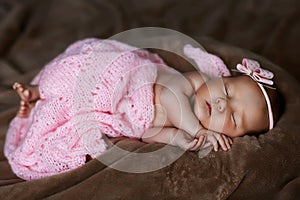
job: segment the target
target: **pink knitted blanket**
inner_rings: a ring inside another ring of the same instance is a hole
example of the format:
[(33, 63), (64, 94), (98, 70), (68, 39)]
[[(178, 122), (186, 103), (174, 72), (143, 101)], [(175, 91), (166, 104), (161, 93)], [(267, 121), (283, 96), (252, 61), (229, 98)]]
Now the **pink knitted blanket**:
[[(87, 39), (77, 42), (68, 47), (65, 52), (60, 55), (44, 67), (31, 83), (39, 86), (41, 98), (36, 104), (28, 118), (15, 117), (12, 121), (7, 134), (4, 152), (15, 174), (26, 180), (36, 179), (64, 172), (85, 164), (87, 154), (94, 158), (104, 152), (107, 147), (102, 134), (112, 137), (122, 136), (140, 138), (146, 129), (151, 127), (154, 115), (153, 96), (153, 87), (157, 74), (157, 66), (164, 65), (163, 60), (155, 54), (116, 41), (108, 40)], [(216, 76), (229, 75), (227, 68), (219, 58), (201, 51), (197, 53), (197, 49), (187, 45), (184, 52), (195, 61), (211, 59), (209, 68), (213, 67)]]

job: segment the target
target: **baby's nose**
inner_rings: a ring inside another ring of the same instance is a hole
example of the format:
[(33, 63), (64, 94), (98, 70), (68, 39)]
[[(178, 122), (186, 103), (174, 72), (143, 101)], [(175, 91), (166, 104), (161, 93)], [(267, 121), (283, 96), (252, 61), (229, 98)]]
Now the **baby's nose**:
[(223, 98), (219, 97), (221, 98), (217, 98), (216, 101), (216, 105), (219, 112), (224, 112), (226, 108), (227, 104), (227, 100)]

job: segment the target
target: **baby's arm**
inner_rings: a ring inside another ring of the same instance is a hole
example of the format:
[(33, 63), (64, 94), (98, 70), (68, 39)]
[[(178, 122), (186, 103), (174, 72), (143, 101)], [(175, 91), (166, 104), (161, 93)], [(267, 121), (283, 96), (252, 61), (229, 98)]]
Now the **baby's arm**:
[(193, 151), (197, 151), (208, 146), (212, 145), (215, 151), (219, 150), (219, 144), (224, 151), (229, 150), (232, 143), (231, 139), (227, 137), (222, 134), (217, 134), (213, 132), (208, 131), (207, 134), (200, 135), (200, 138), (194, 138), (186, 132), (181, 129), (174, 128), (168, 127), (153, 127), (155, 128), (150, 128), (146, 130), (142, 137), (142, 141), (149, 143), (159, 143), (168, 144), (179, 147), (185, 150)]
[(169, 144), (175, 146), (177, 146), (185, 150), (193, 151), (197, 151), (201, 149), (204, 145), (206, 140), (206, 136), (203, 135), (198, 138), (194, 138), (184, 131), (180, 129), (167, 127), (153, 127), (155, 128), (151, 128), (147, 129), (145, 133), (143, 134), (142, 139), (144, 142), (151, 143), (158, 143)]
[(190, 100), (191, 95), (193, 94), (195, 90), (201, 86), (206, 80), (206, 78), (197, 72), (191, 72), (184, 75), (178, 74), (177, 75), (159, 76), (157, 83), (164, 86), (160, 93), (160, 102), (166, 111), (168, 118), (172, 124), (176, 127), (185, 131), (193, 137), (195, 137), (198, 132), (202, 127), (199, 121), (192, 110)]

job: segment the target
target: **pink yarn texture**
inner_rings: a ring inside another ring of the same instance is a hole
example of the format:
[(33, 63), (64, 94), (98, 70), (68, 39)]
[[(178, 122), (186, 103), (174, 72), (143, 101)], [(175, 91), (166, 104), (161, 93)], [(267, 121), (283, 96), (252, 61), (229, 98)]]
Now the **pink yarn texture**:
[[(155, 112), (153, 102), (154, 97), (153, 86), (156, 80), (158, 66), (171, 71), (171, 68), (166, 67), (162, 59), (158, 56), (149, 52), (117, 41), (89, 38), (70, 45), (65, 51), (45, 66), (41, 72), (35, 77), (31, 84), (39, 86), (41, 99), (37, 101), (28, 118), (15, 117), (11, 122), (7, 134), (4, 152), (15, 174), (26, 180), (38, 179), (70, 170), (85, 164), (87, 154), (94, 158), (100, 155), (108, 148), (103, 136), (104, 134), (110, 137), (124, 136), (134, 138), (140, 138), (147, 128), (151, 127)], [(216, 75), (220, 75), (219, 68), (214, 68)], [(210, 60), (211, 55), (206, 54)]]
[(201, 72), (207, 74), (210, 78), (214, 78), (226, 76), (231, 76), (230, 72), (227, 67), (224, 63), (222, 59), (217, 56), (213, 54), (211, 54), (200, 48), (195, 48), (193, 47), (189, 44), (188, 44), (184, 46), (183, 51), (185, 55), (189, 58), (194, 60), (197, 66), (196, 66), (200, 71)]

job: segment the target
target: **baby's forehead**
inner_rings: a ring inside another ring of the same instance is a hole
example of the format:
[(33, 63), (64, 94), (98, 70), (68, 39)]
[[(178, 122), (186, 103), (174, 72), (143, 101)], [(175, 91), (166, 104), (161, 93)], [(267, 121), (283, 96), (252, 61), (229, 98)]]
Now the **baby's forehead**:
[(231, 84), (240, 87), (236, 87), (240, 89), (255, 90), (257, 92), (261, 93), (259, 89), (258, 83), (253, 80), (253, 79), (248, 76), (244, 75), (240, 75), (240, 76), (222, 77), (224, 84)]
[(247, 84), (251, 84), (255, 83), (254, 80), (252, 80), (249, 76), (239, 75), (240, 76), (235, 76), (223, 77), (223, 80), (230, 83), (240, 83)]
[(231, 93), (234, 95), (237, 95), (239, 98), (240, 99), (257, 102), (255, 100), (259, 101), (260, 102), (264, 102), (263, 94), (262, 93), (258, 85), (254, 80), (247, 76), (236, 76), (234, 77), (229, 77), (223, 78), (224, 84), (229, 85), (227, 86), (231, 89)]

